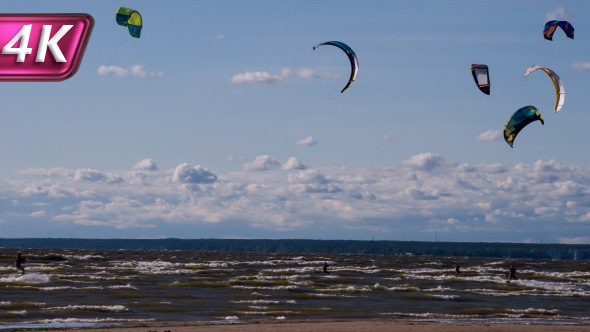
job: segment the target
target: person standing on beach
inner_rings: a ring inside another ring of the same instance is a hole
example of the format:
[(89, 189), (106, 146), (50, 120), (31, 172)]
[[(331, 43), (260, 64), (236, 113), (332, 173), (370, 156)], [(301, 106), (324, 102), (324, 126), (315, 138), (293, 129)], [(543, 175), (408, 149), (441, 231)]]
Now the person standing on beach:
[(25, 271), (21, 264), (25, 262), (26, 262), (26, 258), (23, 258), (19, 252), (17, 258), (15, 262), (15, 267), (23, 272), (22, 273), (21, 275), (25, 275)]

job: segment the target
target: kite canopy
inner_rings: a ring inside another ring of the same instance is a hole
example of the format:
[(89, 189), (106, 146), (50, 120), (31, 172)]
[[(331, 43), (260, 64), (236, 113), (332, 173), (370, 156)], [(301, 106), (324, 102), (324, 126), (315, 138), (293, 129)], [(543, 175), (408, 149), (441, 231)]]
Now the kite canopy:
[(525, 106), (516, 111), (512, 116), (507, 122), (504, 129), (504, 138), (507, 143), (513, 148), (513, 143), (516, 137), (521, 130), (530, 123), (534, 121), (539, 120), (544, 126), (544, 122), (537, 108), (533, 106)]
[(568, 38), (574, 39), (574, 28), (569, 22), (565, 21), (559, 21), (553, 20), (546, 23), (545, 26), (543, 33), (545, 39), (552, 40), (553, 35), (555, 31), (558, 26), (562, 28)]
[(330, 45), (335, 46), (341, 49), (346, 53), (349, 58), (351, 65), (351, 74), (349, 80), (347, 84), (341, 92), (342, 93), (349, 88), (349, 87), (354, 81), (357, 75), (358, 69), (358, 61), (356, 56), (353, 50), (347, 45), (341, 42), (335, 41), (329, 41), (327, 42), (321, 43), (313, 47), (313, 50), (323, 45)]
[(526, 77), (535, 70), (539, 69), (545, 72), (551, 79), (554, 85), (555, 90), (556, 94), (556, 100), (554, 110), (554, 112), (558, 112), (562, 107), (564, 103), (565, 95), (564, 87), (559, 77), (556, 73), (549, 69), (541, 66), (530, 66), (526, 71), (524, 75)]
[(123, 26), (127, 26), (129, 31), (130, 35), (137, 38), (141, 38), (140, 37), (142, 26), (142, 18), (139, 12), (129, 8), (123, 7), (119, 7), (116, 14), (116, 21), (119, 25)]
[(476, 84), (480, 90), (484, 93), (488, 95), (490, 94), (490, 84), (488, 66), (484, 64), (471, 64), (471, 71)]

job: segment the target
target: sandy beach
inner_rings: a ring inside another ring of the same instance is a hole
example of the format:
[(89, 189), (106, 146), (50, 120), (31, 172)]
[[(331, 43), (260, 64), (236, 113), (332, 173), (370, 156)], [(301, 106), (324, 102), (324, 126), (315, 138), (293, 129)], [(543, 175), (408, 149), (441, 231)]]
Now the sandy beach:
[(10, 329), (5, 331), (73, 331), (81, 330), (92, 332), (185, 332), (193, 331), (232, 332), (276, 331), (283, 332), (318, 331), (329, 332), (378, 331), (405, 331), (424, 332), (428, 331), (447, 332), (499, 331), (508, 332), (517, 332), (590, 331), (590, 324), (578, 324), (574, 322), (560, 325), (552, 324), (533, 324), (479, 323), (463, 323), (441, 322), (371, 320), (367, 321), (309, 321), (275, 322), (222, 323), (180, 322), (144, 324), (140, 326), (119, 326), (96, 328), (85, 328), (49, 329)]

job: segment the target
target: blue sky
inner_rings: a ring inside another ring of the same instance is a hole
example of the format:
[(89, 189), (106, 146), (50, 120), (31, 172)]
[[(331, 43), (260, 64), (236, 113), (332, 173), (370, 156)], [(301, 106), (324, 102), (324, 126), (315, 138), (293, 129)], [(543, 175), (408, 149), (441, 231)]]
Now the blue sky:
[[(0, 117), (0, 237), (275, 238), (430, 240), (491, 241), (590, 243), (590, 176), (588, 86), (590, 76), (590, 5), (574, 1), (152, 1), (35, 1), (2, 3), (4, 13), (90, 13), (96, 23), (78, 73), (64, 82), (3, 82), (3, 105)], [(546, 123), (533, 122), (520, 133), (512, 149), (503, 141), (502, 130), (507, 120), (521, 106), (536, 105)], [(122, 5), (141, 12), (145, 24), (140, 39), (131, 38), (125, 29), (115, 24), (114, 13)], [(559, 74), (567, 91), (563, 109), (554, 115), (555, 92), (548, 76), (538, 70), (524, 79), (524, 70), (533, 65), (544, 65)], [(313, 51), (312, 46), (328, 40), (342, 41), (355, 50), (360, 65), (357, 80), (342, 94), (351, 67), (343, 51), (328, 45)], [(559, 29), (551, 42), (542, 37), (543, 24), (550, 19), (569, 20), (575, 28), (575, 41), (567, 38)], [(490, 67), (491, 95), (479, 92), (468, 69), (472, 63), (484, 63)]]

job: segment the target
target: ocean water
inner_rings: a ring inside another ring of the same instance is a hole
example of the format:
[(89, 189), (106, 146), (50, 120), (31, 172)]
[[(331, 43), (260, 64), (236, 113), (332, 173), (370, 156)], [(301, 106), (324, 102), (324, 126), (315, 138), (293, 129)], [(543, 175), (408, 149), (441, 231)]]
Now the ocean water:
[[(326, 254), (240, 253), (154, 250), (56, 250), (35, 249), (21, 250), (30, 259), (24, 265), (27, 273), (23, 276), (14, 267), (16, 249), (3, 249), (0, 258), (0, 329), (11, 328), (110, 325), (151, 321), (220, 321), (331, 319), (394, 319), (491, 322), (530, 322), (559, 324), (590, 322), (590, 261), (475, 258), (451, 257)], [(512, 263), (517, 269), (518, 280), (507, 283), (506, 273)], [(455, 264), (461, 264), (461, 274), (455, 274)], [(323, 272), (324, 261), (329, 264), (328, 273)]]

